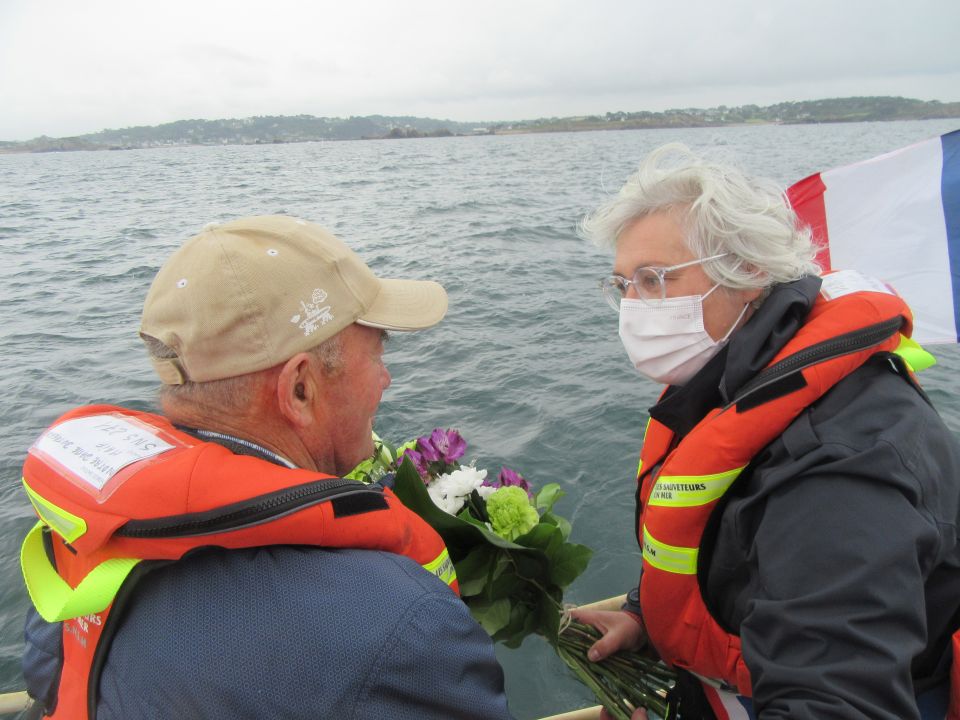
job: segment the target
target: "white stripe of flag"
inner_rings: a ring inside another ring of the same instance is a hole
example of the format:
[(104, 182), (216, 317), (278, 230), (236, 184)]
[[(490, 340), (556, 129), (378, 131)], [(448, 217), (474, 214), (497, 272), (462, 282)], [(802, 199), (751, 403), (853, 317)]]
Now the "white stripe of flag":
[(820, 259), (824, 269), (852, 269), (887, 282), (902, 296), (914, 313), (914, 339), (922, 343), (957, 342), (960, 337), (960, 194), (960, 130), (861, 162), (814, 175), (789, 188), (788, 195), (802, 221), (811, 225), (818, 240), (828, 244)]

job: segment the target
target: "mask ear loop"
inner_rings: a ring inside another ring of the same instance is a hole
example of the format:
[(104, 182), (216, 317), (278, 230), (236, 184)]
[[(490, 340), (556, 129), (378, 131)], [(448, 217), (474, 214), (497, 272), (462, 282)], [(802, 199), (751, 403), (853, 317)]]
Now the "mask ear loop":
[(747, 310), (750, 306), (750, 302), (744, 303), (743, 308), (735, 321), (727, 332), (724, 336), (719, 342), (724, 344), (729, 338), (737, 327), (744, 316)]
[[(739, 324), (751, 303), (747, 301), (737, 318), (722, 338), (718, 341), (718, 344), (722, 344), (726, 342), (732, 334)], [(710, 290), (701, 297), (701, 303), (721, 285), (718, 281)], [(733, 270), (739, 268), (744, 262), (742, 258), (738, 258)]]
[(720, 283), (718, 282), (709, 290), (703, 295), (700, 298), (701, 303), (715, 291), (719, 286), (720, 288)]
[[(704, 300), (718, 288), (722, 284), (718, 281), (714, 286), (703, 295), (701, 297), (701, 302)], [(734, 270), (739, 268), (743, 263), (743, 259), (738, 257), (733, 269)], [(739, 317), (738, 320), (739, 323)]]

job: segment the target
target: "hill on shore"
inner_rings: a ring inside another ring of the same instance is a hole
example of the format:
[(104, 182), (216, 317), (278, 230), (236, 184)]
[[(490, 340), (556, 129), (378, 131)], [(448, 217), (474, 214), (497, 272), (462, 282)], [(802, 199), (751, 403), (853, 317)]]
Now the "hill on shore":
[(461, 135), (696, 127), (718, 127), (750, 123), (823, 123), (960, 118), (960, 102), (924, 101), (899, 97), (851, 97), (780, 103), (768, 106), (746, 105), (735, 107), (720, 106), (708, 109), (688, 108), (663, 111), (609, 112), (601, 115), (483, 123), (400, 116), (354, 116), (347, 118), (316, 117), (309, 115), (285, 116), (261, 116), (238, 119), (202, 120), (182, 120), (155, 126), (141, 126), (108, 130), (72, 137), (54, 138), (43, 136), (25, 142), (0, 142), (0, 152), (51, 152), (81, 150), (127, 149), (196, 145), (255, 144), (364, 139), (402, 139)]

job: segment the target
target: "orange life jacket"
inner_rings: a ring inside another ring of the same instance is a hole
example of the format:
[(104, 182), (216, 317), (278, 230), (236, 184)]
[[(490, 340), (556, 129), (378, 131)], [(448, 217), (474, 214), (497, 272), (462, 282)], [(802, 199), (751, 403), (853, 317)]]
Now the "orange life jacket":
[(94, 718), (99, 674), (109, 646), (111, 611), (116, 611), (141, 573), (152, 564), (139, 561), (176, 561), (191, 551), (204, 547), (245, 548), (282, 544), (378, 550), (404, 555), (438, 575), (457, 592), (456, 577), (445, 546), (436, 532), (387, 490), (310, 471), (285, 468), (259, 458), (237, 455), (220, 445), (201, 441), (176, 429), (164, 417), (107, 406), (92, 406), (71, 411), (57, 420), (32, 446), (24, 466), (24, 486), (41, 520), (23, 543), (22, 562), (27, 589), (39, 613), (49, 622), (63, 622), (63, 666), (56, 708), (50, 718)]
[(641, 515), (637, 533), (644, 559), (639, 591), (645, 626), (652, 643), (665, 662), (721, 684), (740, 694), (751, 696), (751, 679), (741, 653), (740, 637), (724, 630), (710, 614), (698, 582), (698, 561), (706, 524), (721, 498), (755, 455), (788, 427), (803, 411), (877, 352), (897, 350), (902, 335), (910, 336), (912, 316), (900, 297), (890, 294), (859, 291), (829, 300), (819, 296), (804, 325), (763, 371), (745, 384), (727, 406), (713, 409), (674, 447), (673, 431), (651, 418), (646, 431), (639, 472)]

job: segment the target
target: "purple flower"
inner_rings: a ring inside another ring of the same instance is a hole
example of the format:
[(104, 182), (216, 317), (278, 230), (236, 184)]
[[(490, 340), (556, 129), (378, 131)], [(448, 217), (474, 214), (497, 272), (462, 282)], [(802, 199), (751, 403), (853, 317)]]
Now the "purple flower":
[(408, 457), (414, 465), (418, 473), (426, 484), (429, 478), (429, 472), (427, 466), (427, 462), (423, 456), (422, 453), (412, 449), (405, 449), (398, 460), (402, 460), (403, 457)]
[(525, 491), (528, 495), (532, 495), (529, 484), (520, 474), (513, 470), (502, 466), (498, 476), (499, 487), (514, 486), (519, 487)]
[(424, 461), (429, 462), (439, 462), (442, 458), (442, 454), (432, 442), (432, 436), (430, 437), (421, 437), (417, 439), (416, 444), (417, 451), (422, 455)]
[(438, 428), (431, 433), (429, 441), (432, 446), (440, 456), (441, 460), (446, 463), (452, 463), (464, 455), (466, 448), (466, 442), (457, 430), (445, 430)]

